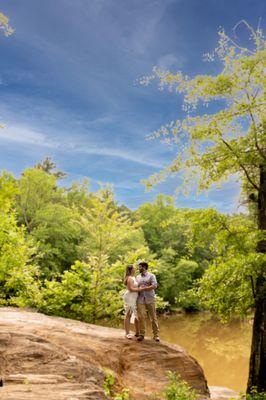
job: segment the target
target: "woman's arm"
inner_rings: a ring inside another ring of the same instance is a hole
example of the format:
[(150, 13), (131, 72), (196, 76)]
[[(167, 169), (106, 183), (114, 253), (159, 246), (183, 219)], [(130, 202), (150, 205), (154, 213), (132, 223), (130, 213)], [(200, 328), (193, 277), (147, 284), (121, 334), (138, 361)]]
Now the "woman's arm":
[(143, 288), (138, 288), (134, 286), (132, 277), (128, 277), (127, 282), (127, 287), (129, 291), (135, 292), (139, 292), (143, 290)]

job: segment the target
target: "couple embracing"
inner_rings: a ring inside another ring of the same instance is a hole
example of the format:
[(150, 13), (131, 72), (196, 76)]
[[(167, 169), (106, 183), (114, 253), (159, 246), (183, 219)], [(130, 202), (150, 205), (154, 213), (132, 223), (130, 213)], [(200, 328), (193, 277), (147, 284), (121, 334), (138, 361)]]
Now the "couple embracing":
[(146, 318), (148, 314), (151, 321), (153, 334), (153, 338), (156, 342), (160, 342), (159, 335), (159, 330), (156, 313), (155, 296), (155, 290), (157, 287), (157, 283), (155, 275), (148, 272), (148, 263), (144, 262), (140, 262), (138, 265), (139, 271), (139, 275), (135, 278), (135, 269), (133, 265), (127, 265), (124, 281), (125, 286), (126, 284), (126, 290), (123, 296), (125, 305), (125, 319), (124, 323), (126, 335), (126, 338), (133, 339), (133, 335), (130, 332), (130, 323), (135, 323), (135, 335), (138, 341), (142, 341), (145, 337), (146, 325)]

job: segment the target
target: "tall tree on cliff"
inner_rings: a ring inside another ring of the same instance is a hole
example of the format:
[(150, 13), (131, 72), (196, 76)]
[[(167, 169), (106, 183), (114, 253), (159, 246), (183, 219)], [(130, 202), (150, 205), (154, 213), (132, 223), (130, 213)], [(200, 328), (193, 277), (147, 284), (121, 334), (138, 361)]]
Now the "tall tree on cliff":
[[(163, 136), (166, 141), (173, 142), (178, 146), (178, 152), (176, 157), (169, 166), (159, 173), (150, 177), (146, 184), (150, 187), (172, 174), (183, 171), (185, 184), (191, 181), (195, 182), (200, 190), (207, 190), (214, 184), (218, 184), (233, 175), (240, 180), (245, 193), (256, 206), (257, 228), (257, 251), (260, 255), (261, 262), (256, 274), (254, 285), (254, 317), (249, 376), (247, 389), (249, 393), (252, 387), (256, 387), (259, 392), (266, 391), (266, 381), (265, 377), (266, 365), (266, 220), (266, 103), (265, 95), (266, 83), (265, 73), (266, 63), (266, 43), (262, 32), (259, 28), (255, 31), (244, 21), (240, 21), (248, 30), (253, 44), (252, 49), (240, 46), (236, 41), (227, 36), (222, 29), (219, 33), (219, 43), (214, 53), (205, 56), (211, 61), (217, 56), (222, 64), (222, 71), (215, 76), (209, 75), (199, 75), (191, 79), (179, 72), (173, 73), (155, 68), (152, 76), (142, 78), (139, 82), (145, 85), (154, 79), (158, 80), (161, 90), (166, 87), (184, 95), (184, 106), (187, 116), (182, 120), (174, 121), (154, 132), (153, 137)], [(213, 101), (217, 101), (216, 112), (202, 112), (204, 106)], [(234, 29), (235, 35), (240, 22)]]

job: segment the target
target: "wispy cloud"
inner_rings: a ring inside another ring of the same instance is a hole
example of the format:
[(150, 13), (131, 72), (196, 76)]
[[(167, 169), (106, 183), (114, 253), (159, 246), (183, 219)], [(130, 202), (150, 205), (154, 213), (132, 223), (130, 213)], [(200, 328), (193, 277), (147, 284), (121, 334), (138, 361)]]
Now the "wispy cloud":
[(157, 62), (156, 65), (162, 69), (166, 69), (166, 70), (174, 68), (179, 69), (183, 67), (185, 61), (185, 57), (182, 55), (178, 55), (178, 56), (172, 53), (168, 53), (160, 57)]
[(144, 154), (140, 154), (138, 155), (132, 152), (129, 152), (123, 149), (107, 148), (97, 148), (93, 146), (91, 147), (86, 147), (80, 148), (76, 146), (75, 145), (74, 151), (93, 155), (97, 155), (101, 156), (117, 158), (122, 159), (126, 161), (135, 163), (139, 164), (158, 169), (163, 167), (163, 164), (152, 160), (147, 159)]
[(58, 148), (59, 144), (49, 139), (43, 134), (26, 127), (9, 125), (7, 128), (0, 129), (0, 139), (7, 141), (19, 143), (28, 144), (36, 146), (41, 146), (51, 148)]
[(69, 151), (73, 153), (79, 153), (122, 159), (128, 162), (131, 162), (155, 168), (162, 168), (162, 163), (147, 159), (144, 154), (135, 154), (132, 150), (131, 152), (120, 148), (111, 148), (99, 147), (93, 144), (92, 145), (86, 144), (80, 144), (77, 142), (73, 142), (66, 138), (59, 140), (60, 139), (54, 140), (47, 135), (33, 130), (27, 127), (19, 126), (8, 126), (8, 128), (0, 129), (0, 139), (13, 142), (48, 148), (52, 148), (61, 151)]
[(164, 14), (171, 1), (167, 0), (163, 1), (154, 0), (145, 2), (141, 1), (136, 2), (137, 6), (133, 7), (133, 17), (131, 20), (127, 18), (127, 23), (129, 22), (135, 26), (134, 29), (131, 29), (131, 34), (124, 37), (124, 45), (128, 47), (132, 51), (140, 55), (144, 54), (149, 48), (154, 40), (156, 29)]

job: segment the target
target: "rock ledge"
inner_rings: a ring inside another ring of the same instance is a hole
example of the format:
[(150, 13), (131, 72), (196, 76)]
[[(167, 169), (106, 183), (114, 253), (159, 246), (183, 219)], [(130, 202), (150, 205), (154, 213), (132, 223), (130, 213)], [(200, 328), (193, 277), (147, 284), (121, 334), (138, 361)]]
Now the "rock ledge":
[(132, 398), (138, 400), (147, 399), (152, 393), (159, 392), (165, 386), (166, 380), (165, 373), (169, 370), (175, 371), (201, 394), (201, 398), (209, 398), (209, 392), (203, 372), (196, 360), (189, 356), (183, 348), (167, 344), (163, 342), (158, 344), (150, 340), (139, 343), (125, 339), (123, 330), (97, 326), (63, 318), (47, 316), (39, 313), (13, 308), (0, 308), (0, 374), (4, 381), (4, 386), (0, 388), (0, 398), (7, 400), (99, 400), (106, 399), (103, 389), (104, 372), (105, 368), (111, 369), (117, 378), (118, 386), (129, 388)]

